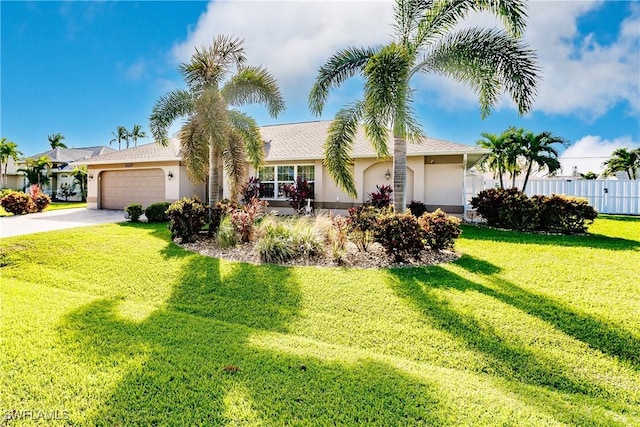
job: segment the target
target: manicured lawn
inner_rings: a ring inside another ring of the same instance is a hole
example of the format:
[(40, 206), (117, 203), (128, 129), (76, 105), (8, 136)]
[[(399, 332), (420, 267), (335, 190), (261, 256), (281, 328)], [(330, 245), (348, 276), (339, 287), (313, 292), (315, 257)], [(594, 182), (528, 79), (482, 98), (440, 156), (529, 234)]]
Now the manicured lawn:
[(164, 225), (109, 225), (0, 240), (1, 343), (0, 410), (56, 411), (75, 425), (371, 425), (640, 425), (640, 218), (597, 219), (587, 236), (550, 236), (505, 232), (466, 226), (456, 248), (465, 255), (453, 264), (417, 269), (361, 270), (256, 266), (210, 259), (186, 251), (171, 243)]
[[(87, 208), (87, 202), (52, 202), (44, 211), (49, 211), (65, 209), (78, 208)], [(14, 215), (7, 212), (0, 206), (0, 217)]]

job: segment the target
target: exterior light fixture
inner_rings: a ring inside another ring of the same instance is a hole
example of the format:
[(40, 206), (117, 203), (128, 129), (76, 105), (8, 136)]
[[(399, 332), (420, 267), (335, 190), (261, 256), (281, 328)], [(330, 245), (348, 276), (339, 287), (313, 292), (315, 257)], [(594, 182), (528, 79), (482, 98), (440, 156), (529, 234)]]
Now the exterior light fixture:
[(88, 179), (91, 180), (93, 179), (93, 174), (88, 174)]
[(167, 175), (169, 180), (171, 180), (173, 178), (173, 174), (170, 170)]
[(385, 176), (386, 180), (388, 181), (391, 177), (391, 173), (389, 169), (387, 169), (387, 170), (384, 176)]

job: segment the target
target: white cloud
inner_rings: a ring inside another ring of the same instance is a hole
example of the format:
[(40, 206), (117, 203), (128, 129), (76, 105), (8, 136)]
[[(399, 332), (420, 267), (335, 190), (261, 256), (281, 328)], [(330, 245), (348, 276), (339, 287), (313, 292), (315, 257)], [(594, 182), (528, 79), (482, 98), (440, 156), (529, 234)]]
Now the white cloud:
[(318, 69), (336, 50), (350, 46), (368, 46), (382, 44), (389, 40), (391, 31), (392, 5), (391, 1), (337, 1), (333, 2), (319, 1), (216, 1), (210, 3), (185, 41), (174, 46), (172, 54), (179, 63), (188, 61), (195, 48), (208, 44), (218, 34), (236, 35), (245, 39), (245, 46), (249, 64), (266, 66), (278, 80), (284, 92), (297, 97), (306, 97)]
[(625, 147), (631, 149), (640, 148), (640, 142), (634, 141), (631, 138), (627, 137), (610, 140), (603, 139), (599, 136), (588, 135), (582, 138), (566, 149), (560, 156), (560, 161), (562, 165), (563, 175), (570, 175), (575, 166), (580, 173), (585, 173), (591, 171), (599, 174), (604, 168), (601, 164), (608, 159), (614, 150)]
[[(249, 63), (264, 65), (276, 76), (286, 97), (305, 100), (318, 68), (337, 49), (349, 46), (374, 46), (391, 41), (392, 1), (233, 1), (212, 1), (184, 41), (173, 46), (172, 56), (178, 62), (187, 62), (195, 47), (209, 43), (216, 34), (232, 34), (245, 38)], [(530, 1), (529, 16), (525, 39), (537, 53), (544, 73), (534, 111), (564, 115), (578, 114), (585, 121), (597, 119), (619, 102), (628, 102), (630, 114), (640, 114), (640, 81), (637, 76), (640, 65), (640, 7), (628, 3), (631, 13), (620, 26), (616, 39), (605, 46), (598, 44), (592, 35), (581, 40), (577, 23), (579, 17), (600, 7), (603, 1)], [(477, 96), (466, 86), (438, 76), (431, 76), (418, 82), (421, 88), (431, 92), (419, 96), (450, 110), (464, 107), (477, 109)], [(498, 21), (484, 13), (468, 17), (467, 25), (498, 26)], [(504, 97), (498, 108), (514, 108), (513, 103)], [(609, 31), (609, 24), (602, 27)]]
[(144, 76), (147, 69), (146, 65), (143, 61), (139, 60), (132, 64), (124, 70), (124, 75), (126, 79), (136, 81), (134, 80), (139, 80)]

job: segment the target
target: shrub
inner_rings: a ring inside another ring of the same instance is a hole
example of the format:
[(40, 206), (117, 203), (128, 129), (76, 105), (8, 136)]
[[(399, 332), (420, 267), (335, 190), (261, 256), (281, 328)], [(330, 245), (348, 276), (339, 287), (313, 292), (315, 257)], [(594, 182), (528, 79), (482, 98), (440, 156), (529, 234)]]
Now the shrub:
[(48, 207), (51, 202), (51, 198), (42, 192), (38, 185), (32, 185), (30, 191), (30, 197), (33, 202), (33, 210), (30, 212), (41, 212)]
[(412, 214), (418, 218), (420, 218), (423, 214), (427, 212), (427, 208), (425, 204), (421, 201), (419, 201), (413, 200), (408, 206), (408, 208)]
[(538, 206), (522, 192), (515, 188), (507, 189), (494, 189), (492, 188), (481, 191), (471, 199), (471, 206), (486, 220), (488, 225), (498, 227), (520, 230), (530, 230), (538, 227)]
[(266, 205), (267, 205), (266, 201), (253, 198), (250, 203), (245, 205), (240, 209), (233, 210), (230, 215), (231, 221), (242, 242), (249, 242), (253, 240), (256, 220), (257, 220), (264, 215)]
[(324, 242), (320, 235), (314, 228), (312, 224), (303, 217), (295, 221), (291, 225), (291, 242), (296, 255), (306, 260), (317, 256), (323, 253), (324, 249)]
[(223, 219), (227, 213), (227, 207), (223, 206), (219, 201), (215, 207), (211, 208), (210, 216), (209, 221), (209, 236), (218, 233), (219, 228)]
[(404, 262), (410, 258), (418, 258), (424, 249), (424, 232), (418, 221), (418, 219), (409, 212), (401, 214), (388, 214), (382, 217), (378, 222), (375, 234), (376, 241), (382, 245), (388, 255), (393, 257), (394, 262)]
[(236, 246), (238, 242), (238, 237), (235, 229), (231, 221), (231, 217), (225, 216), (221, 221), (217, 230), (216, 237), (216, 241), (217, 245), (221, 248), (228, 248)]
[(598, 214), (594, 208), (590, 205), (586, 199), (553, 194), (551, 197), (543, 196), (535, 196), (531, 199), (538, 206), (539, 212), (539, 226), (541, 230), (566, 234), (586, 232), (588, 225), (593, 223)]
[(255, 177), (250, 177), (248, 182), (242, 187), (241, 192), (241, 200), (242, 204), (249, 204), (253, 198), (258, 199), (260, 198), (260, 182), (259, 178)]
[(384, 185), (380, 186), (376, 185), (377, 191), (368, 194), (369, 198), (366, 203), (374, 207), (379, 208), (387, 208), (392, 203), (391, 195), (393, 191), (392, 187), (388, 185)]
[(374, 233), (378, 224), (378, 220), (382, 214), (381, 210), (370, 205), (363, 205), (348, 209), (347, 228), (350, 237), (360, 251), (366, 252), (368, 247), (374, 240)]
[(140, 217), (143, 213), (144, 212), (142, 206), (139, 204), (130, 204), (124, 208), (124, 212), (126, 213), (126, 218), (131, 221), (134, 222), (138, 222)]
[(341, 216), (335, 216), (331, 215), (331, 227), (327, 235), (327, 240), (331, 248), (331, 253), (334, 261), (338, 263), (342, 263), (347, 252), (346, 247), (348, 232), (348, 224), (347, 219)]
[(170, 205), (166, 212), (166, 214), (170, 222), (169, 227), (173, 238), (180, 238), (182, 242), (192, 242), (207, 221), (208, 211), (196, 195), (191, 198), (184, 198)]
[(282, 190), (284, 194), (290, 202), (290, 204), (297, 213), (303, 213), (307, 203), (307, 199), (314, 199), (314, 192), (312, 187), (307, 180), (298, 177), (296, 181), (295, 185), (284, 185)]
[(261, 262), (270, 263), (283, 263), (288, 261), (293, 258), (295, 252), (291, 246), (292, 236), (291, 229), (282, 223), (269, 223), (264, 226), (262, 235), (256, 246)]
[(158, 202), (150, 205), (143, 211), (146, 217), (148, 222), (165, 222), (169, 220), (166, 214), (167, 209), (170, 207), (171, 203), (167, 202)]
[(30, 213), (34, 211), (35, 207), (33, 201), (29, 195), (23, 192), (14, 191), (10, 191), (3, 196), (0, 200), (0, 204), (4, 210), (15, 215), (21, 215)]
[(461, 230), (460, 226), (461, 220), (445, 213), (441, 209), (437, 209), (434, 213), (425, 213), (419, 217), (418, 221), (424, 232), (424, 238), (427, 245), (433, 250), (439, 251), (447, 249), (453, 249), (455, 239), (461, 234)]
[(59, 198), (64, 198), (66, 202), (71, 197), (75, 196), (77, 193), (75, 189), (77, 185), (75, 182), (72, 184), (66, 183), (62, 183), (60, 187), (60, 191), (58, 192)]

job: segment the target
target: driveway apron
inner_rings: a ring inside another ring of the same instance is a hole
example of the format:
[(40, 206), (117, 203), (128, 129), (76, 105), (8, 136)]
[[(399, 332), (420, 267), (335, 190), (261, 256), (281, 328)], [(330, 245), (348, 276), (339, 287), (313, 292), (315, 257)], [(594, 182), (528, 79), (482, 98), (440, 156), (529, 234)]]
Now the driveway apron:
[(0, 217), (0, 238), (16, 236), (35, 233), (73, 228), (108, 223), (124, 222), (124, 214), (122, 210), (98, 210), (82, 208), (75, 209), (67, 209), (23, 215), (17, 215), (5, 217)]

